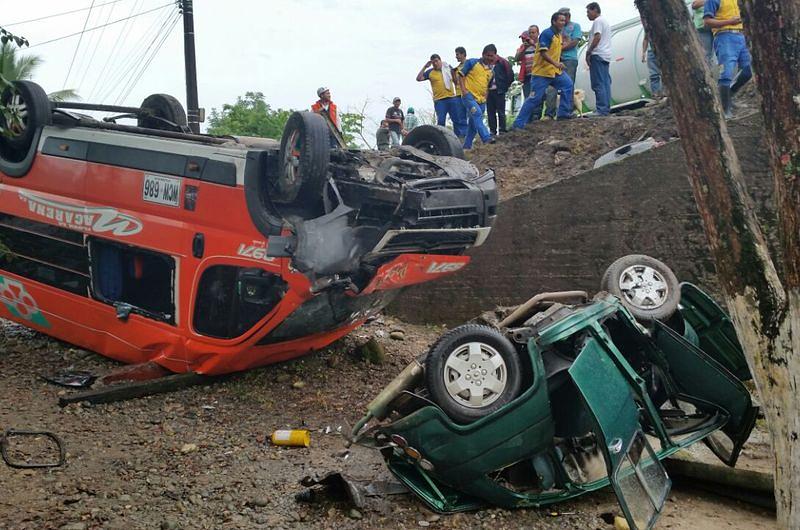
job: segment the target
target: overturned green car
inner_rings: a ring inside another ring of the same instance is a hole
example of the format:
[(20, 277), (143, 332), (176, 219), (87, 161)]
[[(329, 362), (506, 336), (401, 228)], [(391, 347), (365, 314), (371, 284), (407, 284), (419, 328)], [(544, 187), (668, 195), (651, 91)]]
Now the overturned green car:
[[(742, 382), (751, 376), (729, 318), (707, 294), (690, 283), (680, 284), (666, 265), (648, 256), (632, 255), (617, 260), (604, 275), (602, 291), (589, 300), (585, 292), (544, 293), (536, 296), (493, 325), (465, 324), (443, 335), (423, 359), (411, 363), (368, 407), (368, 413), (353, 429), (353, 441), (380, 448), (391, 472), (432, 509), (443, 514), (494, 505), (508, 508), (541, 506), (566, 500), (611, 484), (631, 528), (652, 528), (672, 486), (660, 460), (701, 439), (725, 464), (733, 466), (755, 423), (758, 410)], [(379, 423), (365, 428), (373, 418)]]

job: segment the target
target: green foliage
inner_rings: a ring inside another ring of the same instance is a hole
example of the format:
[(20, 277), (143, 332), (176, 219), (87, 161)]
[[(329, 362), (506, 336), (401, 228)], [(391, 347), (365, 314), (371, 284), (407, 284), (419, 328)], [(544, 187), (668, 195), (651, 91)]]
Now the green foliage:
[(348, 147), (353, 148), (358, 148), (359, 146), (356, 142), (356, 136), (363, 137), (364, 121), (365, 117), (364, 114), (358, 113), (342, 113), (340, 117), (342, 133), (343, 138)]
[(213, 109), (210, 115), (208, 133), (221, 136), (230, 135), (250, 136), (276, 139), (280, 139), (285, 125), (293, 111), (281, 109), (273, 110), (270, 105), (266, 103), (264, 94), (260, 92), (246, 92), (244, 97), (238, 97), (235, 104), (224, 104), (221, 110)]

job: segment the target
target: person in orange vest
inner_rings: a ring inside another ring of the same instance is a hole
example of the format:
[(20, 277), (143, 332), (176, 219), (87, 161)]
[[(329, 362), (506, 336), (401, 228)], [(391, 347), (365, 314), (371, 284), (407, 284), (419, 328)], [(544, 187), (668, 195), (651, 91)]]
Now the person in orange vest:
[[(332, 101), (329, 88), (325, 87), (319, 87), (317, 93), (319, 100), (312, 105), (311, 110), (316, 113), (321, 114), (331, 122), (338, 131), (341, 131), (338, 114), (337, 107)], [(331, 147), (336, 147), (337, 143), (332, 133), (330, 139)]]

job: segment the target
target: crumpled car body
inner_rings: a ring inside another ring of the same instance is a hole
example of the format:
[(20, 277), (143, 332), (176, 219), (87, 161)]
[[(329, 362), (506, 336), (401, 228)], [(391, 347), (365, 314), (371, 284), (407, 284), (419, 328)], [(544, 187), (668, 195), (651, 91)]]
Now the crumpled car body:
[[(289, 359), (327, 346), (379, 312), (401, 288), (454, 273), (469, 263), (463, 251), (484, 241), (495, 218), (497, 198), (494, 175), (451, 157), (433, 156), (409, 146), (381, 155), (329, 148), (325, 136), (323, 173), (314, 175), (325, 187), (315, 196), (282, 206), (274, 202), (274, 183), (286, 161), (279, 141), (193, 134), (184, 127), (148, 114), (135, 126), (96, 120), (48, 101), (39, 87), (24, 81), (16, 85), (26, 100), (28, 127), (15, 138), (0, 138), (0, 239), (7, 249), (0, 258), (0, 316), (126, 363), (154, 362), (174, 372), (226, 373)], [(176, 115), (183, 112), (174, 98), (155, 94), (154, 99)], [(313, 126), (317, 115), (297, 114)], [(382, 167), (373, 160), (378, 156), (393, 159)], [(72, 104), (78, 108), (91, 108), (91, 104)]]
[(756, 421), (757, 410), (741, 380), (750, 378), (744, 356), (728, 317), (702, 290), (684, 282), (679, 312), (667, 324), (656, 321), (648, 329), (639, 324), (615, 296), (602, 292), (586, 303), (574, 305), (555, 304), (516, 327), (506, 330), (526, 362), (526, 380), (522, 394), (498, 410), (468, 424), (456, 423), (428, 398), (419, 386), (421, 365), (415, 362), (368, 406), (369, 413), (355, 429), (356, 434), (369, 418), (386, 419), (360, 434), (362, 443), (379, 447), (391, 472), (431, 509), (448, 514), (493, 505), (509, 508), (545, 506), (612, 485), (631, 528), (652, 528), (663, 506), (671, 484), (660, 460), (702, 439), (724, 463), (733, 466)]

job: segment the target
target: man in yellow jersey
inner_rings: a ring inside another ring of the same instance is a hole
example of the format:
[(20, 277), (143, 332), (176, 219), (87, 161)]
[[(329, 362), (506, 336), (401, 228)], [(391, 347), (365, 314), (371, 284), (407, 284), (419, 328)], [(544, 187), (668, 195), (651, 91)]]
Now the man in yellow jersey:
[(457, 78), (454, 78), (453, 69), (447, 64), (443, 62), (438, 54), (432, 54), (430, 59), (422, 68), (416, 78), (418, 82), (429, 81), (433, 95), (434, 105), (438, 125), (445, 126), (447, 116), (449, 115), (456, 133), (460, 132), (460, 114), (457, 108), (461, 106), (460, 97), (456, 97)]
[(513, 124), (514, 129), (522, 129), (530, 120), (538, 120), (540, 116), (532, 116), (535, 110), (541, 111), (542, 103), (546, 95), (547, 88), (552, 85), (556, 90), (561, 92), (561, 98), (558, 109), (558, 119), (568, 119), (572, 117), (573, 109), (573, 82), (566, 71), (566, 67), (561, 61), (561, 48), (562, 42), (561, 33), (566, 23), (566, 17), (561, 11), (551, 15), (551, 27), (541, 33), (538, 46), (533, 61), (530, 96), (526, 99)]
[[(743, 27), (737, 0), (706, 0), (704, 7), (704, 24), (711, 29), (714, 35), (714, 48), (718, 62), (723, 67), (718, 82), (725, 118), (732, 118), (732, 95), (752, 77), (751, 58), (743, 33)], [(740, 70), (735, 83), (732, 84), (734, 71), (737, 64)]]
[(471, 149), (476, 133), (480, 136), (483, 143), (490, 143), (494, 141), (486, 125), (483, 121), (483, 116), (485, 112), (490, 80), (493, 74), (492, 66), (497, 60), (497, 49), (492, 43), (484, 47), (481, 59), (472, 58), (465, 61), (458, 73), (459, 84), (462, 92), (462, 102), (467, 114), (468, 128), (464, 143), (464, 149)]

